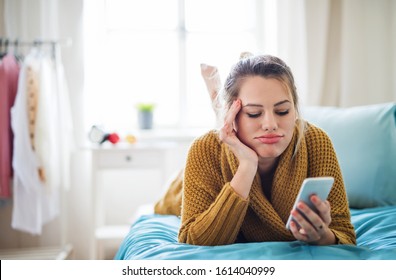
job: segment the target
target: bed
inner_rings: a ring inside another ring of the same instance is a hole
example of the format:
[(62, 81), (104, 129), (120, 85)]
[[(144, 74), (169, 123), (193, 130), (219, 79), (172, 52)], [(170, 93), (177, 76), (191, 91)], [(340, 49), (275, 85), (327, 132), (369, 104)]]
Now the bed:
[(177, 236), (180, 224), (180, 218), (175, 216), (150, 214), (141, 215), (131, 227), (129, 232), (118, 249), (115, 259), (133, 259), (146, 260), (150, 259), (173, 260), (234, 260), (241, 259), (258, 260), (262, 259), (273, 260), (331, 260), (335, 259), (348, 260), (396, 260), (396, 104), (392, 103), (345, 108), (327, 107), (307, 107), (302, 113), (305, 119), (321, 127), (328, 133), (334, 144), (343, 174), (346, 186), (352, 221), (357, 235), (357, 246), (346, 245), (312, 246), (299, 241), (287, 242), (270, 242), (246, 243), (218, 246), (199, 246), (177, 243)]

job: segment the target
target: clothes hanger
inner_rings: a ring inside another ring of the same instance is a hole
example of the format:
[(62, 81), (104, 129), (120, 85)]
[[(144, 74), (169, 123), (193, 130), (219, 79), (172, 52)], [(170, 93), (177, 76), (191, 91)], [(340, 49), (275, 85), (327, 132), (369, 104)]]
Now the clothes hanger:
[(6, 54), (7, 53), (3, 52), (3, 38), (0, 37), (0, 59), (2, 59)]
[(13, 52), (15, 57), (18, 62), (22, 62), (24, 57), (23, 56), (21, 52), (20, 53), (20, 48), (19, 39), (15, 39), (14, 44), (14, 52)]

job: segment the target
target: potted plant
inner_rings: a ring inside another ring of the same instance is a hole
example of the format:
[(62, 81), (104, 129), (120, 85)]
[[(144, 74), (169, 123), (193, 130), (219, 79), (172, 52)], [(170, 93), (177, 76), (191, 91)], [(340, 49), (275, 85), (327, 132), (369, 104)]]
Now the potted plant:
[(155, 105), (152, 103), (139, 103), (137, 104), (138, 116), (138, 120), (139, 128), (142, 129), (152, 129), (153, 125), (153, 113)]

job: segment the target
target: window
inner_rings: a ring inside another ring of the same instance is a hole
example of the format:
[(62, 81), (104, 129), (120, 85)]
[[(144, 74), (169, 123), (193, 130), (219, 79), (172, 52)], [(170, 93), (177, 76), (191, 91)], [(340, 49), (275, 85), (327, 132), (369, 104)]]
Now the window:
[(263, 8), (260, 0), (146, 0), (85, 0), (84, 35), (86, 50), (84, 59), (86, 88), (86, 125), (101, 124), (108, 130), (126, 133), (137, 128), (136, 103), (147, 102), (155, 103), (155, 114), (154, 119), (155, 127), (168, 128), (179, 128), (214, 127), (215, 120), (206, 88), (200, 74), (200, 63), (215, 65), (219, 68), (223, 82), (232, 64), (236, 62), (241, 51), (258, 52), (264, 29), (263, 19), (260, 15)]

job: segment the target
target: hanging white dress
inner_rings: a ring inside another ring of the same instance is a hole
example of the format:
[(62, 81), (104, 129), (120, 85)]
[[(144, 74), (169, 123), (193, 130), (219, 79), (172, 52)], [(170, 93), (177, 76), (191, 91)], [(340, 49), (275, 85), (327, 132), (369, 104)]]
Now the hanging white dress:
[[(66, 91), (64, 82), (59, 82), (64, 78), (58, 76), (63, 74), (59, 67), (50, 55), (41, 52), (37, 49), (33, 49), (25, 59), (21, 70), (16, 101), (11, 111), (11, 123), (14, 134), (14, 156), (13, 160), (14, 178), (14, 201), (12, 219), (12, 228), (38, 235), (41, 234), (43, 225), (55, 218), (60, 212), (60, 189), (65, 186), (65, 182), (68, 177), (68, 164), (70, 149), (66, 143), (68, 138), (62, 139), (65, 133), (71, 133), (70, 113), (68, 103), (64, 103)], [(28, 99), (27, 72), (34, 70), (38, 81), (37, 111), (35, 122), (34, 138), (29, 131)], [(31, 139), (34, 139), (34, 145), (32, 145)]]

